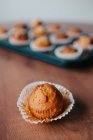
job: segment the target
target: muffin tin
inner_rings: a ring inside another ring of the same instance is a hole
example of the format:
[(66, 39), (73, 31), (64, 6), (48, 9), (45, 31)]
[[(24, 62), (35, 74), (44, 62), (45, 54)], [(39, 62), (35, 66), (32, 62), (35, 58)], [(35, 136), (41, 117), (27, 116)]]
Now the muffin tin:
[[(46, 62), (57, 65), (62, 66), (67, 66), (72, 65), (83, 62), (84, 61), (85, 61), (93, 56), (93, 50), (90, 50), (82, 53), (82, 55), (77, 59), (72, 59), (74, 60), (68, 59), (64, 59), (56, 57), (55, 53), (54, 53), (56, 48), (58, 48), (58, 47), (70, 44), (71, 46), (72, 42), (73, 44), (75, 40), (73, 38), (72, 41), (70, 43), (62, 44), (58, 45), (57, 43), (55, 46), (55, 43), (53, 49), (48, 52), (36, 52), (33, 50), (31, 48), (30, 44), (32, 43), (29, 43), (29, 45), (17, 45), (19, 44), (15, 45), (12, 45), (9, 41), (9, 39), (3, 39), (5, 40), (0, 40), (0, 47), (9, 49), (14, 52), (16, 52), (22, 55), (32, 57)], [(27, 32), (29, 33), (29, 29)], [(31, 42), (33, 41), (32, 39)]]

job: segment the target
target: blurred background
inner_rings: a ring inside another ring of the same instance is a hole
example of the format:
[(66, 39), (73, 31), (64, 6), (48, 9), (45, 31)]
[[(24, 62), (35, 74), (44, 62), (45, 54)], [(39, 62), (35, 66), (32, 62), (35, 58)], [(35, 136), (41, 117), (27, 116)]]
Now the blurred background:
[(78, 22), (93, 23), (93, 0), (58, 0), (0, 0), (0, 22), (22, 21), (25, 20), (27, 21), (31, 19), (37, 19), (35, 18), (46, 20), (59, 21), (63, 20), (65, 21)]

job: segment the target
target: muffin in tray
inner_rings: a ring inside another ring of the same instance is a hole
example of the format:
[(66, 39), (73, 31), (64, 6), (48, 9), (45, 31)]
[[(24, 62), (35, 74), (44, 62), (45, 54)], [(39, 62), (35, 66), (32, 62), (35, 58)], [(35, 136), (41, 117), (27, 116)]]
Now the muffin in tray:
[(56, 24), (52, 24), (47, 27), (47, 32), (51, 34), (52, 33), (56, 33), (60, 31), (62, 27), (61, 26), (60, 24), (54, 23)]
[(28, 28), (26, 24), (24, 23), (17, 23), (13, 25), (12, 26), (10, 31), (12, 32), (19, 31), (24, 31), (24, 33), (27, 29)]
[(46, 29), (42, 26), (40, 26), (36, 28), (30, 31), (29, 30), (29, 35), (31, 38), (35, 38), (45, 35), (47, 35)]
[(32, 22), (31, 20), (30, 26), (33, 28), (41, 26), (44, 24), (41, 20), (33, 20)]
[(30, 43), (30, 40), (27, 34), (27, 33), (22, 32), (18, 31), (14, 32), (14, 33), (10, 35), (9, 40), (10, 43), (14, 45), (26, 45)]
[(42, 52), (51, 51), (53, 49), (53, 45), (52, 44), (48, 38), (47, 36), (42, 36), (36, 39), (32, 42), (31, 41), (30, 48), (34, 51), (38, 51)]
[(80, 28), (76, 27), (72, 27), (68, 29), (67, 32), (68, 35), (73, 38), (78, 38), (81, 34), (82, 36), (83, 32)]
[(79, 47), (80, 47), (84, 50), (89, 50), (93, 49), (93, 36), (81, 36), (78, 40), (74, 42), (74, 46)]
[(68, 46), (63, 46), (56, 49), (54, 53), (55, 53), (56, 57), (67, 60), (75, 60), (79, 58), (82, 54), (83, 52), (82, 48), (77, 48), (76, 46), (76, 48), (70, 45), (66, 45)]
[(65, 32), (59, 32), (55, 34), (50, 36), (51, 42), (55, 44), (62, 44), (71, 43), (72, 42), (72, 38), (68, 36)]
[(3, 27), (0, 27), (0, 40), (4, 40), (4, 39), (8, 38), (8, 32), (7, 28)]

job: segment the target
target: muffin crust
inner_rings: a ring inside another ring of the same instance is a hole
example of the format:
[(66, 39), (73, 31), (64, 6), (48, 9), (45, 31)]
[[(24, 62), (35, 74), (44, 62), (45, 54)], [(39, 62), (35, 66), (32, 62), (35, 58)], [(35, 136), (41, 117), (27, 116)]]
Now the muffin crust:
[(33, 90), (33, 92), (31, 94), (29, 101), (29, 107), (34, 116), (37, 117), (37, 118), (42, 120), (43, 119), (50, 119), (55, 117), (61, 113), (63, 108), (63, 97), (61, 93), (59, 92), (57, 88), (52, 85), (48, 84), (43, 84), (38, 86)]

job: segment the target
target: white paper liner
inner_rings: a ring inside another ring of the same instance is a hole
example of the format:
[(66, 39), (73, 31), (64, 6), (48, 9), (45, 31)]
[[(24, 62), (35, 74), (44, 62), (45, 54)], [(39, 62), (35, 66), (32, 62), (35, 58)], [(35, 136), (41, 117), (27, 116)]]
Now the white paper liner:
[(34, 51), (41, 52), (45, 52), (53, 50), (54, 46), (52, 45), (48, 47), (44, 48), (46, 47), (40, 47), (42, 48), (35, 46), (34, 42), (31, 42), (30, 44), (30, 48)]
[(21, 41), (13, 39), (10, 35), (9, 40), (10, 44), (15, 45), (27, 45), (32, 41), (29, 39), (25, 41)]
[(73, 44), (74, 47), (81, 48), (84, 50), (91, 50), (89, 51), (93, 50), (93, 45), (88, 46), (90, 47), (86, 47), (80, 46), (77, 42), (76, 40)]
[(73, 39), (69, 37), (65, 39), (60, 39), (60, 40), (55, 38), (57, 37), (55, 35), (51, 35), (50, 38), (51, 42), (55, 44), (66, 44), (71, 43)]
[[(76, 48), (78, 51), (75, 53), (67, 54), (69, 53), (65, 54), (63, 54), (59, 52), (67, 46), (60, 46), (62, 47), (58, 47), (54, 52), (57, 57), (60, 58), (67, 60), (75, 60), (79, 58), (81, 56), (83, 52), (82, 48)], [(76, 47), (71, 46), (74, 48)]]
[(21, 114), (23, 119), (28, 122), (32, 124), (36, 124), (46, 122), (43, 120), (35, 120), (31, 119), (24, 109), (22, 108), (24, 108), (24, 104), (27, 104), (28, 102), (28, 100), (32, 90), (38, 85), (44, 84), (46, 83), (54, 85), (61, 93), (64, 93), (63, 97), (66, 96), (67, 96), (67, 100), (69, 101), (69, 104), (67, 108), (65, 108), (65, 110), (58, 116), (54, 118), (49, 120), (48, 122), (51, 122), (62, 118), (63, 117), (64, 117), (71, 111), (73, 107), (75, 102), (71, 92), (64, 87), (60, 85), (54, 83), (43, 81), (36, 81), (38, 82), (34, 82), (30, 84), (29, 84), (22, 90), (17, 102), (17, 107), (19, 108), (20, 114)]

